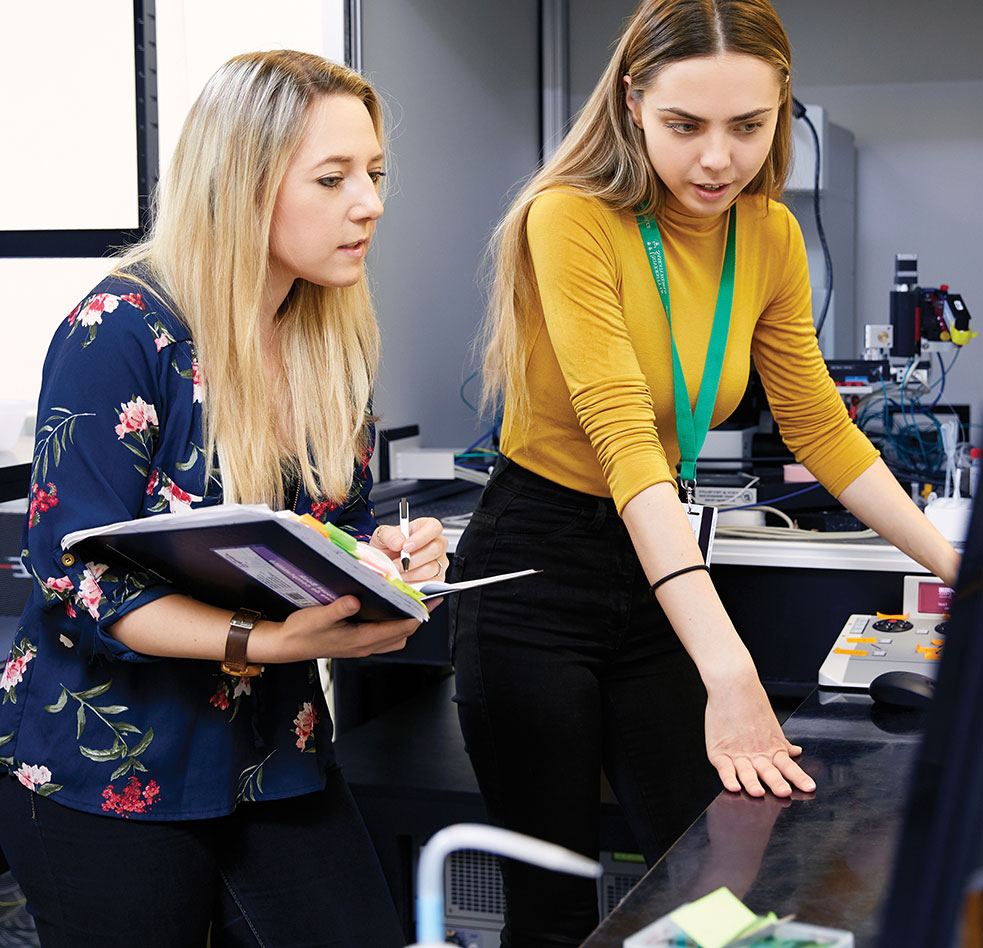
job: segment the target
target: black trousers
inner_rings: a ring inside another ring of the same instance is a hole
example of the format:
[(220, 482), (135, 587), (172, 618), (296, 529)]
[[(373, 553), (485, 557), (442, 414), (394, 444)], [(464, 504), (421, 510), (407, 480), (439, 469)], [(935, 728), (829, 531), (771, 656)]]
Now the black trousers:
[(0, 775), (0, 828), (4, 849), (34, 917), (42, 948), (130, 948), (138, 943), (163, 948), (204, 948), (210, 928), (212, 948), (331, 946), (337, 948), (400, 948), (405, 940), (372, 844), (339, 770), (329, 774), (325, 791), (285, 800), (242, 803), (230, 817), (192, 821), (135, 821), (74, 811), (25, 788), (10, 776)]
[[(542, 569), (539, 575), (476, 589), (451, 597), (451, 632), (459, 717), (468, 750), (490, 818), (500, 825), (597, 857), (599, 849), (599, 790), (602, 766), (648, 863), (658, 859), (720, 790), (718, 778), (707, 760), (703, 727), (706, 694), (695, 667), (653, 596), (614, 502), (567, 489), (502, 459), (454, 555), (455, 580), (529, 568)], [(509, 948), (539, 948), (579, 945), (598, 923), (596, 882), (507, 861), (503, 866), (507, 916), (501, 944)]]

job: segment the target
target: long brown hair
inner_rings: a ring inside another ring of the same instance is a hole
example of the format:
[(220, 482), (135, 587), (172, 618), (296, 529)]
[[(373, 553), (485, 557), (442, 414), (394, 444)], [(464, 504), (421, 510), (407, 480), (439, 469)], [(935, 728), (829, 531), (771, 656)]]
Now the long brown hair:
[[(311, 496), (342, 501), (350, 488), (355, 463), (365, 449), (367, 408), (378, 359), (378, 330), (364, 276), (349, 287), (323, 287), (298, 278), (275, 318), (283, 380), (277, 392), (268, 391), (260, 341), (262, 303), (268, 268), (271, 220), (277, 192), (314, 102), (325, 96), (352, 96), (364, 103), (381, 144), (383, 137), (382, 107), (372, 87), (354, 71), (310, 53), (277, 50), (236, 55), (211, 77), (186, 118), (170, 167), (157, 194), (154, 221), (149, 237), (118, 260), (116, 271), (136, 279), (145, 271), (172, 301), (191, 332), (204, 385), (203, 426), (208, 472), (217, 450), (225, 501), (283, 503), (283, 472), (298, 473)], [(287, 447), (278, 442), (277, 423), (284, 415), (291, 421)]]
[(630, 118), (623, 78), (629, 75), (633, 91), (644, 91), (666, 65), (688, 58), (729, 52), (752, 55), (774, 66), (782, 88), (774, 140), (765, 163), (743, 192), (773, 198), (780, 196), (789, 170), (791, 113), (789, 42), (778, 16), (768, 0), (644, 0), (626, 26), (608, 65), (564, 141), (540, 170), (526, 184), (495, 231), (489, 250), (494, 269), (488, 310), (483, 332), (484, 351), (482, 408), (489, 409), (503, 393), (509, 395), (514, 416), (520, 420), (528, 414), (528, 392), (525, 380), (525, 359), (528, 330), (524, 318), (537, 292), (525, 235), (528, 212), (533, 200), (546, 189), (563, 186), (593, 195), (615, 211), (641, 208), (646, 214), (659, 214), (665, 203), (665, 190), (648, 157), (643, 133)]

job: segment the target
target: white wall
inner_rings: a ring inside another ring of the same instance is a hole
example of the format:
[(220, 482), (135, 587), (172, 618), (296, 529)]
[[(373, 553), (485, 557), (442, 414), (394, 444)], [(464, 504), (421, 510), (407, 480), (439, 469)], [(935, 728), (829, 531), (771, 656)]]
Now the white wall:
[[(254, 49), (295, 48), (318, 53), (342, 62), (344, 54), (343, 0), (179, 0), (157, 0), (157, 45), (161, 167), (166, 166), (185, 114), (208, 76), (232, 55)], [(108, 268), (104, 260), (85, 258), (0, 258), (0, 398), (25, 398), (36, 402), (44, 354), (56, 326)], [(23, 19), (13, 1), (0, 7), (0, 32), (8, 36), (20, 33)], [(75, 34), (71, 37), (77, 49), (98, 48), (98, 38)], [(55, 110), (48, 118), (55, 126), (63, 120)], [(70, 175), (74, 169), (69, 159), (63, 173)], [(85, 180), (75, 182), (76, 187), (85, 188)], [(38, 194), (39, 202), (52, 195)]]
[[(390, 132), (392, 187), (368, 263), (382, 337), (382, 359), (373, 407), (383, 429), (418, 423), (423, 446), (464, 449), (488, 428), (462, 399), (460, 386), (472, 372), (471, 346), (484, 309), (484, 295), (475, 283), (488, 238), (507, 206), (507, 193), (536, 167), (539, 148), (539, 78), (536, 4), (528, 0), (384, 0), (363, 5), (363, 69), (388, 100), (395, 118)], [(465, 390), (473, 404), (481, 387), (473, 382)]]

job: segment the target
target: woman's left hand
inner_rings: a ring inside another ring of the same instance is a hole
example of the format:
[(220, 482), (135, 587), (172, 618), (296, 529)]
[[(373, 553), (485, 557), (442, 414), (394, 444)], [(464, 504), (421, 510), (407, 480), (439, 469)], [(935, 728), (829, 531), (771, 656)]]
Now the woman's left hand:
[[(410, 521), (409, 537), (404, 537), (398, 527), (391, 525), (383, 525), (377, 528), (372, 535), (370, 545), (383, 551), (400, 566), (401, 579), (410, 583), (415, 583), (445, 579), (448, 565), (447, 550), (447, 538), (443, 535), (441, 522), (434, 518), (424, 517)], [(409, 566), (404, 572), (400, 561), (404, 553), (409, 555)]]
[(801, 747), (792, 744), (785, 738), (763, 689), (755, 676), (753, 682), (731, 682), (728, 686), (709, 689), (706, 713), (706, 742), (708, 757), (716, 769), (725, 788), (737, 792), (743, 787), (750, 795), (758, 797), (765, 795), (765, 787), (781, 798), (790, 796), (794, 788), (808, 792), (816, 790), (815, 782), (792, 758), (801, 755)]

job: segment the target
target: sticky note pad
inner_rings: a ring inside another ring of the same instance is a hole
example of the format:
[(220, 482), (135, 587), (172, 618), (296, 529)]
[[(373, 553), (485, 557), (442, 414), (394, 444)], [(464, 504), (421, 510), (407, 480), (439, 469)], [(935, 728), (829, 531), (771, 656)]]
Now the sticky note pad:
[(685, 904), (670, 914), (671, 920), (702, 948), (723, 948), (741, 933), (758, 920), (758, 916), (747, 907), (724, 886), (693, 902)]

